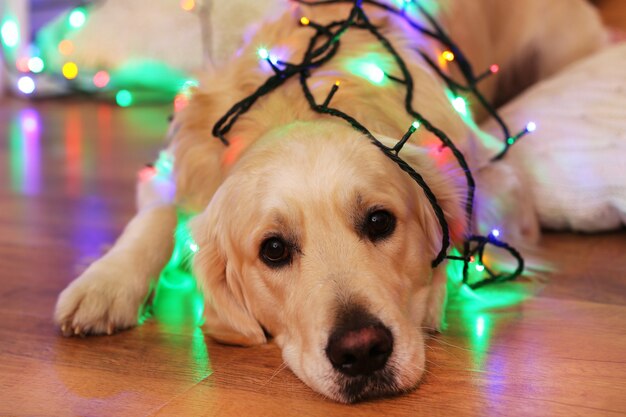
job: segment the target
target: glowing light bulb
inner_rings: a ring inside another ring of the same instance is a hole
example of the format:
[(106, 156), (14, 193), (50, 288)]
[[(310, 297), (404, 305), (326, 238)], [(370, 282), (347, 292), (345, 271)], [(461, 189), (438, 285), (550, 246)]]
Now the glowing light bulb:
[(535, 131), (537, 127), (536, 123), (534, 122), (529, 122), (526, 127), (526, 130), (531, 133)]
[(307, 18), (307, 17), (303, 17), (300, 19), (300, 23), (304, 26), (306, 26), (310, 24), (310, 19)]
[(189, 249), (194, 253), (198, 252), (199, 248), (199, 247), (195, 242), (194, 244), (193, 242), (189, 244)]
[(28, 61), (29, 63), (29, 58), (25, 57), (20, 57), (16, 62), (16, 68), (17, 68), (19, 72), (23, 72), (24, 73), (29, 72)]
[(188, 12), (193, 10), (195, 8), (196, 4), (195, 0), (181, 0), (180, 5), (183, 10), (188, 11)]
[(39, 73), (43, 71), (44, 67), (44, 63), (42, 59), (39, 57), (33, 57), (28, 60), (28, 68), (31, 72), (35, 73)]
[(184, 93), (181, 93), (177, 94), (174, 100), (174, 109), (175, 113), (180, 111), (186, 107), (188, 103), (188, 99), (185, 95)]
[(335, 82), (335, 86), (339, 87), (340, 85), (340, 80), (336, 80)]
[(17, 86), (20, 91), (25, 94), (32, 94), (35, 90), (36, 86), (34, 81), (31, 77), (27, 76), (23, 76), (18, 79)]
[(492, 74), (498, 73), (500, 69), (499, 65), (495, 64), (494, 64), (490, 66), (490, 70)]
[(2, 26), (0, 30), (0, 34), (2, 41), (7, 47), (12, 48), (18, 45), (19, 41), (19, 29), (17, 23), (11, 20), (7, 20)]
[(73, 62), (68, 62), (63, 65), (62, 70), (62, 75), (69, 80), (75, 79), (77, 77), (78, 73), (78, 66)]
[(509, 138), (508, 137), (507, 142), (509, 145), (513, 145), (515, 143), (515, 139), (513, 138)]
[(500, 236), (500, 231), (498, 229), (494, 229), (491, 231), (491, 235), (497, 238), (498, 237)]
[(442, 59), (448, 62), (452, 62), (455, 58), (455, 57), (454, 53), (448, 50), (445, 50), (441, 55)]
[(99, 88), (103, 88), (107, 86), (110, 80), (110, 76), (107, 71), (101, 70), (96, 73), (93, 78), (93, 82), (95, 86)]
[(133, 101), (133, 97), (131, 93), (127, 90), (120, 90), (116, 95), (116, 103), (121, 107), (127, 107), (131, 105)]
[(481, 264), (477, 264), (475, 268), (477, 272), (483, 272), (485, 269), (485, 267)]
[(72, 41), (66, 39), (61, 41), (58, 45), (58, 49), (61, 54), (66, 56), (72, 54), (74, 50), (74, 45)]
[(85, 10), (81, 8), (76, 8), (78, 9), (75, 9), (69, 14), (68, 21), (71, 27), (77, 29), (81, 27), (85, 24), (87, 15), (86, 14)]
[(372, 82), (376, 84), (381, 84), (385, 77), (385, 74), (383, 70), (375, 64), (371, 63), (364, 64), (362, 69), (365, 76)]
[(485, 327), (485, 320), (483, 316), (479, 316), (476, 321), (476, 335), (477, 337), (481, 337), (484, 335)]
[(418, 121), (414, 121), (412, 124), (412, 127), (416, 130), (420, 127), (420, 123)]
[(265, 48), (259, 48), (257, 51), (258, 57), (264, 60), (270, 59), (269, 58), (269, 51)]
[(453, 106), (457, 112), (463, 115), (467, 115), (467, 104), (464, 98), (460, 97), (456, 97), (453, 101)]

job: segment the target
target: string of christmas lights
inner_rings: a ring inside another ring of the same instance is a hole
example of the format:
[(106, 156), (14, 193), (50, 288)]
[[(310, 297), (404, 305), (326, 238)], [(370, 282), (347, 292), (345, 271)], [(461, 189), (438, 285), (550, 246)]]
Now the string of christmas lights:
[[(241, 115), (245, 114), (259, 98), (272, 92), (297, 75), (304, 95), (313, 111), (343, 119), (363, 134), (389, 158), (413, 179), (423, 191), (437, 217), (442, 233), (441, 249), (432, 262), (433, 268), (446, 259), (463, 262), (463, 283), (474, 289), (490, 284), (512, 280), (518, 277), (524, 271), (524, 261), (518, 251), (499, 239), (500, 231), (495, 229), (487, 236), (472, 235), (465, 239), (462, 256), (448, 255), (449, 243), (449, 228), (443, 211), (434, 194), (422, 176), (400, 157), (400, 152), (413, 133), (422, 126), (440, 139), (443, 147), (449, 148), (465, 175), (468, 189), (465, 209), (469, 223), (468, 230), (472, 230), (471, 222), (474, 204), (475, 182), (464, 156), (444, 132), (433, 125), (412, 107), (414, 82), (405, 62), (390, 42), (369, 20), (363, 8), (363, 3), (384, 9), (403, 18), (417, 31), (439, 41), (448, 48), (441, 57), (448, 62), (456, 62), (465, 78), (468, 85), (460, 85), (437, 67), (436, 71), (454, 94), (461, 91), (474, 93), (486, 109), (501, 125), (505, 137), (503, 150), (492, 159), (495, 161), (501, 159), (512, 145), (536, 127), (532, 121), (520, 134), (510, 137), (508, 128), (497, 112), (478, 91), (478, 82), (499, 69), (493, 64), (488, 72), (475, 76), (471, 66), (458, 46), (452, 42), (435, 19), (423, 9), (417, 0), (405, 0), (401, 10), (373, 0), (324, 0), (318, 1), (294, 0), (309, 6), (319, 6), (341, 3), (349, 3), (353, 5), (347, 18), (324, 25), (313, 22), (307, 17), (300, 18), (300, 26), (312, 28), (315, 32), (310, 40), (302, 61), (298, 63), (285, 62), (275, 59), (267, 48), (257, 50), (260, 60), (268, 63), (274, 73), (255, 92), (235, 104), (214, 125), (212, 133), (225, 144), (229, 144), (226, 136)], [(400, 72), (400, 77), (390, 75), (381, 70), (371, 71), (369, 77), (375, 82), (386, 77), (406, 89), (405, 110), (414, 120), (406, 133), (394, 147), (388, 147), (380, 141), (362, 124), (353, 117), (338, 109), (330, 106), (333, 97), (340, 87), (340, 83), (336, 82), (321, 105), (317, 103), (307, 83), (313, 71), (332, 59), (340, 49), (342, 34), (351, 29), (368, 31), (393, 58)], [(485, 250), (489, 244), (509, 253), (517, 261), (517, 268), (511, 273), (498, 273), (485, 264)], [(407, 15), (408, 7), (414, 4), (434, 29), (424, 28)], [(476, 271), (485, 273), (487, 277), (479, 281), (469, 282), (469, 266), (476, 261)], [(466, 107), (466, 102), (458, 95), (452, 103), (459, 112)], [(430, 66), (435, 65), (425, 52), (419, 51)]]

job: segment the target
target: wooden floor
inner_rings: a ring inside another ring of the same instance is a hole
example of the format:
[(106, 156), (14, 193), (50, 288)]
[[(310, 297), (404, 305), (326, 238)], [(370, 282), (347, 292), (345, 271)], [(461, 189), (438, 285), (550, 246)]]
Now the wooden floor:
[[(449, 330), (428, 341), (428, 372), (420, 388), (405, 396), (346, 406), (333, 403), (312, 392), (284, 366), (279, 351), (273, 344), (249, 349), (220, 346), (204, 336), (200, 329), (149, 322), (131, 331), (109, 337), (63, 338), (50, 320), (57, 295), (87, 262), (113, 241), (132, 214), (136, 171), (145, 163), (154, 159), (163, 142), (168, 109), (151, 107), (122, 109), (99, 103), (67, 101), (31, 103), (7, 100), (0, 102), (0, 416), (325, 416), (361, 415), (410, 416), (626, 416), (626, 231), (594, 236), (549, 233), (542, 242), (547, 257), (555, 267), (546, 286), (533, 286), (538, 294), (517, 305), (487, 308), (479, 302), (455, 301), (448, 311)], [(490, 300), (508, 300), (519, 294), (519, 285), (499, 289)]]

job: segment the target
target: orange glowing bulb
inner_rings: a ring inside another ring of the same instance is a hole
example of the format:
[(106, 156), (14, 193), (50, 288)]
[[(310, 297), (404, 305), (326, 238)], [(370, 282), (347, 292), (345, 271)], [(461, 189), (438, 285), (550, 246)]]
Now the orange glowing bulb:
[(74, 45), (72, 41), (65, 39), (58, 44), (58, 49), (61, 54), (66, 56), (72, 54), (74, 50)]
[(444, 51), (441, 56), (442, 56), (443, 60), (447, 61), (448, 62), (452, 62), (455, 58), (455, 57), (454, 53), (448, 50), (446, 51)]
[(306, 17), (302, 17), (300, 20), (300, 23), (305, 26), (309, 25), (310, 24), (310, 20)]
[(181, 0), (180, 4), (182, 9), (186, 11), (192, 11), (195, 7), (195, 0)]
[(340, 85), (340, 80), (336, 80), (338, 81), (335, 81), (335, 86), (339, 87)]

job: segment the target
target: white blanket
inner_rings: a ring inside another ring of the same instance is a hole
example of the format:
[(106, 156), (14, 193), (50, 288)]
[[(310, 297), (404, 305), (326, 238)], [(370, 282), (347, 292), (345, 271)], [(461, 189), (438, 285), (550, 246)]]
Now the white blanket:
[[(570, 229), (589, 232), (618, 228), (626, 223), (626, 43), (612, 47), (573, 65), (551, 79), (539, 83), (501, 110), (501, 114), (511, 126), (523, 126), (531, 119), (539, 125), (536, 132), (524, 138), (512, 147), (507, 157), (507, 161), (517, 166), (530, 181), (537, 212), (543, 226), (556, 229)], [(495, 135), (499, 133), (493, 121), (481, 126)]]

